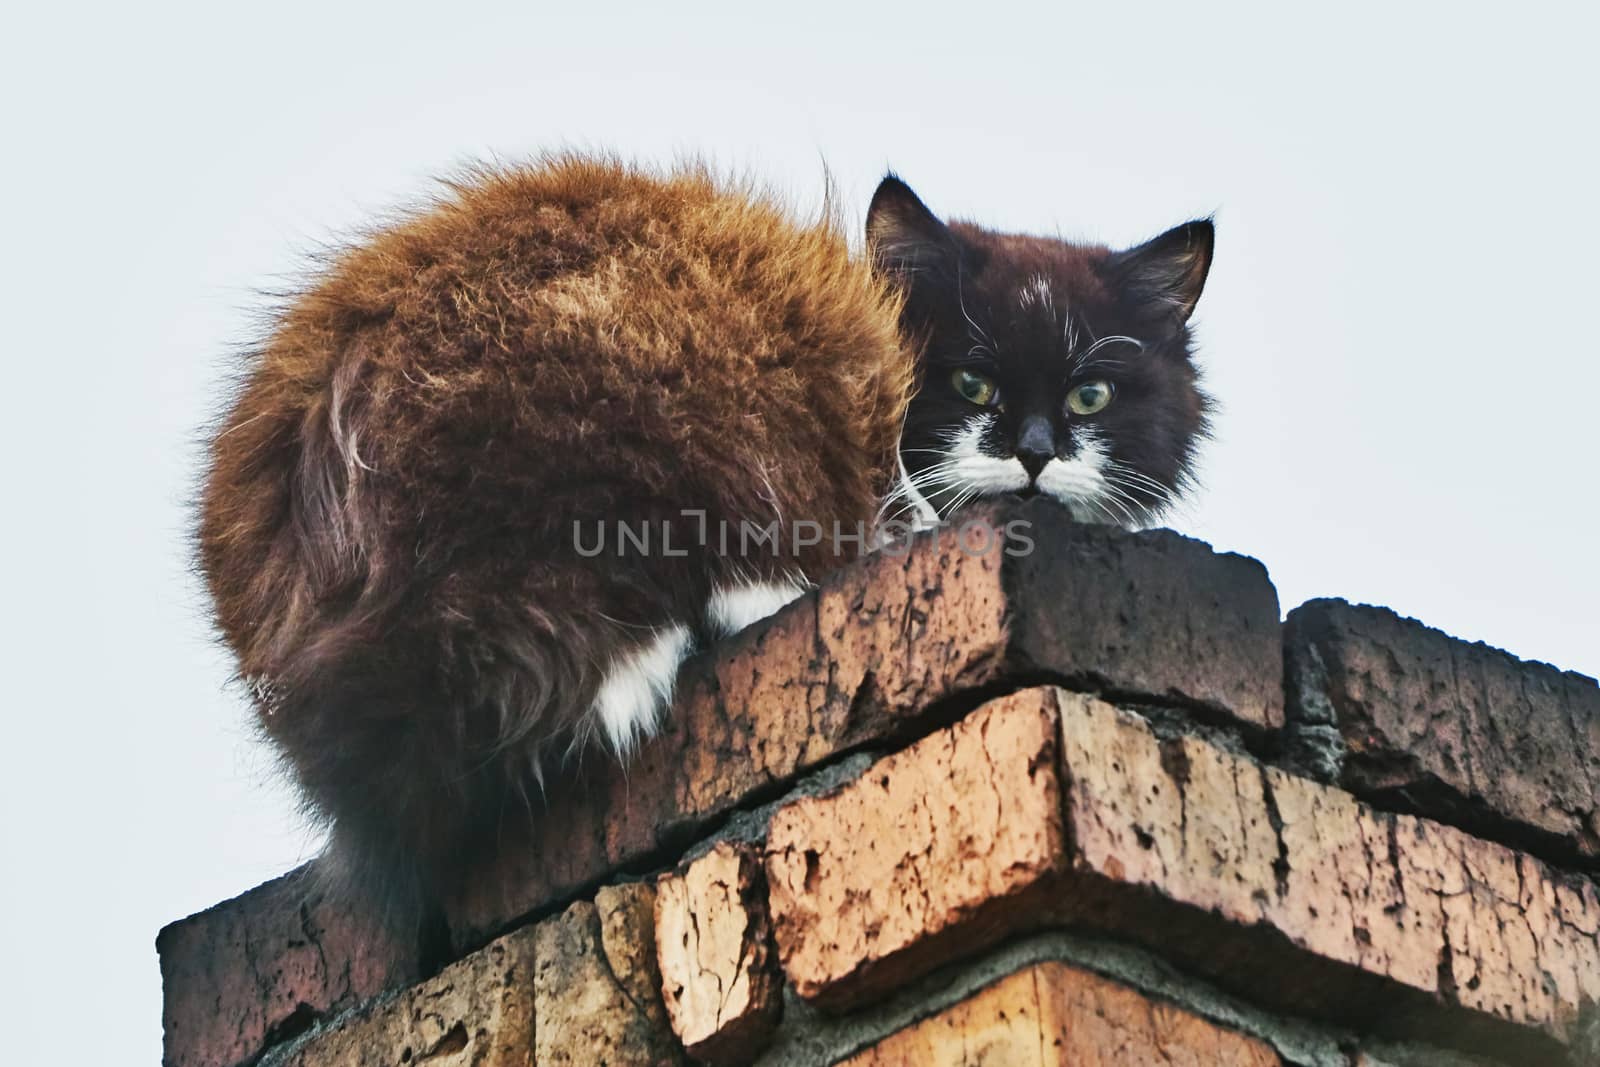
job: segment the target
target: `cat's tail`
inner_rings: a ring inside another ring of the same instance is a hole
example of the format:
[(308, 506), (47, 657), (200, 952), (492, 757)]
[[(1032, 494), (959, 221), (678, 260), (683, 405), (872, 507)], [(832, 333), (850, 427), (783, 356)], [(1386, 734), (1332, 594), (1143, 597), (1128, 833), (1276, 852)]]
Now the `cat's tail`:
[(311, 816), (328, 827), (329, 845), (314, 867), (318, 890), (379, 923), (396, 937), (421, 944), (425, 958), (442, 951), (443, 908), (464, 879), (491, 862), (513, 821), (527, 824), (542, 801), (537, 784), (542, 760), (592, 696), (593, 684), (580, 665), (581, 633), (521, 632), (516, 636), (514, 661), (505, 654), (506, 644), (481, 631), (474, 633), (470, 656), (458, 655), (446, 628), (419, 629), (413, 617), (402, 641), (389, 628), (387, 641), (342, 641), (327, 654), (297, 656), (261, 710), (261, 723), (283, 753)]

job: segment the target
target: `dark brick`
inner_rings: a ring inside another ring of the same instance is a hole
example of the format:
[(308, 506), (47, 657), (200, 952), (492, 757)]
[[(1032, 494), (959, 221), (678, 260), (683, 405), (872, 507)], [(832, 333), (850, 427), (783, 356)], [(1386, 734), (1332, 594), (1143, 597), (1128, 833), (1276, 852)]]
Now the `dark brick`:
[(1562, 859), (1593, 865), (1600, 861), (1600, 688), (1593, 679), (1515, 657), (1486, 645), (1462, 641), (1383, 608), (1351, 605), (1341, 600), (1314, 600), (1292, 611), (1284, 633), (1291, 691), (1311, 695), (1291, 702), (1291, 718), (1320, 717), (1315, 694), (1325, 693), (1345, 749), (1339, 781), (1354, 793)]
[(308, 869), (304, 867), (163, 929), (157, 939), (164, 993), (164, 1067), (226, 1067), (252, 1059), (267, 1046), (303, 1032), (315, 1022), (379, 992), (414, 981), (419, 974), (415, 946), (399, 944), (375, 925), (344, 914), (322, 900), (309, 885)]
[(1020, 669), (1030, 665), (1047, 674), (1141, 700), (1151, 699), (1211, 709), (1218, 717), (1260, 731), (1276, 730), (1283, 723), (1281, 640), (1278, 599), (1262, 564), (1245, 556), (1214, 553), (1207, 545), (1165, 529), (1128, 534), (1108, 526), (1064, 523), (1057, 507), (1041, 499), (1007, 514), (1032, 523), (1040, 534), (1035, 552), (1008, 560), (1006, 588), (1012, 613), (1009, 658)]

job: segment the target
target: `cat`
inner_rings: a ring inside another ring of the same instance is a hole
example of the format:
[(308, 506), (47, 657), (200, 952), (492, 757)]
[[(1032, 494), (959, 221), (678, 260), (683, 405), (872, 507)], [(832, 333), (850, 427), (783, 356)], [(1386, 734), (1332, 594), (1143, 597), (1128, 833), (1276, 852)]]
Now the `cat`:
[(282, 753), (311, 812), (330, 826), (326, 881), (405, 923), (458, 872), (493, 851), (502, 823), (536, 811), (546, 769), (596, 742), (622, 756), (651, 731), (667, 703), (677, 666), (690, 652), (775, 610), (841, 562), (824, 546), (748, 545), (739, 555), (693, 546), (590, 558), (578, 533), (599, 522), (648, 530), (694, 509), (706, 526), (803, 518), (829, 529), (871, 522), (891, 481), (914, 368), (897, 328), (901, 296), (852, 251), (836, 219), (797, 223), (769, 197), (691, 166), (659, 175), (609, 159), (571, 155), (466, 175), (438, 204), (376, 232), (334, 261), (285, 307), (243, 368), (239, 392), (211, 436), (199, 511), (198, 560), (263, 733)]
[[(198, 561), (263, 732), (280, 750), (311, 812), (331, 827), (323, 876), (395, 922), (415, 922), (462, 872), (491, 857), (505, 821), (536, 817), (547, 768), (596, 745), (621, 758), (657, 728), (684, 657), (772, 613), (851, 557), (828, 539), (741, 540), (738, 551), (684, 531), (809, 523), (820, 530), (939, 520), (973, 497), (1013, 491), (1051, 494), (1084, 518), (1148, 519), (1181, 488), (1204, 417), (1184, 326), (1210, 262), (1210, 227), (1200, 222), (1124, 254), (940, 223), (897, 178), (885, 179), (868, 211), (869, 254), (853, 255), (835, 215), (799, 223), (765, 194), (691, 166), (660, 174), (607, 158), (566, 155), (466, 176), (432, 207), (379, 230), (337, 258), (284, 308), (242, 369), (240, 388), (210, 437), (197, 531)], [(607, 524), (643, 538), (594, 547)]]
[(877, 267), (906, 290), (902, 330), (917, 342), (920, 386), (910, 404), (901, 446), (901, 477), (885, 508), (918, 526), (940, 520), (969, 500), (1006, 492), (1053, 497), (1080, 519), (1134, 527), (1151, 524), (1191, 486), (1197, 445), (1208, 435), (1210, 399), (1199, 387), (1188, 325), (1210, 270), (1215, 234), (1210, 219), (1192, 220), (1126, 252), (1038, 237), (1000, 234), (967, 222), (942, 223), (903, 181), (891, 174), (879, 185), (868, 211), (867, 231)]

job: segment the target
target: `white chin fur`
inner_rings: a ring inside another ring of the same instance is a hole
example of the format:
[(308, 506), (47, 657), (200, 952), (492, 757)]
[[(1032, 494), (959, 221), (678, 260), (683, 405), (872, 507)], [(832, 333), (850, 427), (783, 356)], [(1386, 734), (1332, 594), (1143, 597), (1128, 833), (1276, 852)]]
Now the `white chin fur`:
[(670, 704), (678, 670), (692, 649), (691, 633), (685, 626), (675, 624), (656, 631), (651, 639), (620, 657), (611, 665), (591, 707), (591, 713), (613, 751), (623, 757), (658, 730), (664, 709)]
[(1104, 472), (1108, 454), (1102, 442), (1087, 433), (1082, 433), (1077, 451), (1072, 457), (1051, 459), (1041, 471), (1037, 483), (1040, 491), (1065, 505), (1078, 521), (1103, 522), (1132, 526), (1136, 524), (1106, 500), (1111, 495)]
[(952, 464), (952, 484), (959, 490), (962, 486), (977, 489), (976, 495), (983, 496), (1026, 489), (1033, 482), (1020, 460), (1013, 456), (1002, 458), (981, 453), (980, 442), (995, 420), (995, 415), (982, 415), (972, 419), (952, 438), (949, 453)]
[(755, 580), (716, 589), (706, 604), (706, 622), (714, 632), (721, 636), (731, 635), (773, 614), (803, 594), (810, 586), (798, 577), (775, 580)]
[(913, 488), (902, 463), (902, 495), (922, 500), (922, 494), (945, 501), (942, 506), (948, 510), (954, 502), (1025, 490), (1031, 486), (1067, 507), (1075, 519), (1086, 522), (1102, 522), (1137, 530), (1149, 522), (1148, 511), (1113, 484), (1107, 473), (1110, 455), (1104, 441), (1089, 427), (1077, 430), (1077, 450), (1071, 457), (1050, 459), (1036, 480), (1030, 477), (1018, 458), (989, 456), (981, 451), (981, 442), (996, 420), (992, 413), (972, 417), (950, 437), (946, 458), (940, 462), (941, 475)]

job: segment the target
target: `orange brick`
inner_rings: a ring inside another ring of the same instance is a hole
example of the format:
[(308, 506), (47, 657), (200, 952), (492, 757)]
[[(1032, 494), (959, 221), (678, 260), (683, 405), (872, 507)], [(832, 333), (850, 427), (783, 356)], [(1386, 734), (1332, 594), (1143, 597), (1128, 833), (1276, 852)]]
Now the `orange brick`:
[(733, 1065), (750, 1063), (768, 1043), (781, 1011), (781, 982), (773, 949), (766, 904), (765, 880), (755, 848), (723, 844), (689, 864), (684, 872), (665, 875), (658, 882), (656, 901), (656, 930), (663, 995), (672, 1026), (688, 1053), (698, 1061)]
[(798, 994), (828, 1007), (853, 1005), (1019, 928), (1060, 923), (1094, 926), (1141, 942), (1264, 1004), (1402, 1036), (1496, 1049), (1511, 1057), (1552, 1056), (1555, 1043), (1573, 1040), (1578, 1015), (1600, 1000), (1600, 897), (1593, 883), (1450, 827), (1372, 809), (1342, 791), (1271, 768), (1192, 736), (1163, 741), (1142, 718), (1081, 694), (1037, 688), (989, 703), (955, 726), (876, 764), (863, 777), (832, 796), (797, 801), (776, 813), (770, 828), (768, 866), (774, 924), (783, 965)]
[(1282, 1061), (1270, 1047), (1255, 1039), (1221, 1027), (1174, 1005), (1148, 999), (1134, 990), (1060, 962), (1044, 962), (1019, 971), (942, 1012), (893, 1035), (844, 1062), (845, 1067), (1057, 1067), (1277, 1067)]
[[(1301, 951), (1504, 1021), (1567, 1037), (1580, 1009), (1600, 998), (1600, 897), (1591, 881), (1561, 875), (1531, 857), (1425, 820), (1375, 811), (1344, 792), (1258, 764), (1193, 737), (1163, 743), (1138, 718), (1089, 698), (1062, 694), (1062, 757), (1076, 887), (1140, 889), (1243, 927), (1270, 926)], [(1106, 913), (1135, 933), (1143, 926), (1136, 907)]]
[(941, 943), (946, 935), (961, 938), (963, 949), (989, 943), (1017, 924), (1036, 920), (1034, 897), (1060, 865), (1064, 851), (1055, 768), (1056, 724), (1053, 709), (1034, 692), (993, 702), (960, 723), (874, 765), (866, 775), (829, 797), (801, 799), (779, 810), (768, 831), (768, 874), (776, 938), (787, 975), (802, 997), (835, 1003), (897, 985), (949, 952)]

